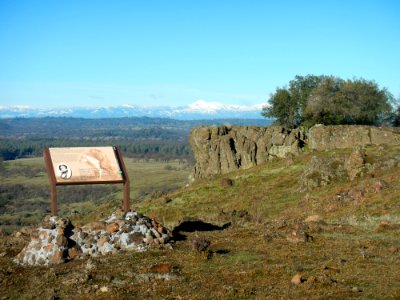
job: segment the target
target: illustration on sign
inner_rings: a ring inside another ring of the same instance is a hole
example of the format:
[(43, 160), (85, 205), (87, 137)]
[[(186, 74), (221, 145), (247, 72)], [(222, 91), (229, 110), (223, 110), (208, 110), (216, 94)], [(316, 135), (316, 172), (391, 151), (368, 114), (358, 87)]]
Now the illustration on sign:
[(54, 171), (58, 183), (70, 181), (73, 182), (100, 181), (123, 181), (122, 173), (113, 147), (74, 147), (69, 148), (49, 148)]
[(56, 169), (57, 173), (57, 177), (59, 177), (63, 179), (70, 179), (71, 175), (72, 177), (72, 172), (68, 165), (64, 163), (59, 163)]

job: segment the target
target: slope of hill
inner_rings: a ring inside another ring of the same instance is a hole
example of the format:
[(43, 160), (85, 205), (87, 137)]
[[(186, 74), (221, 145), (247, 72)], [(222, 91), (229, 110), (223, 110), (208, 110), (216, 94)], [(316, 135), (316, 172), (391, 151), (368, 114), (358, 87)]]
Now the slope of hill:
[[(202, 299), (288, 299), (357, 299), (400, 298), (399, 268), (400, 256), (400, 207), (398, 201), (400, 191), (398, 146), (366, 146), (361, 171), (350, 177), (342, 171), (340, 163), (345, 159), (356, 156), (351, 149), (345, 149), (308, 153), (285, 159), (280, 159), (245, 170), (239, 170), (212, 178), (199, 180), (189, 187), (138, 203), (139, 210), (173, 229), (175, 241), (172, 250), (156, 247), (141, 253), (132, 252), (97, 258), (78, 260), (48, 268), (17, 266), (12, 259), (29, 238), (24, 231), (3, 238), (0, 250), (0, 262), (4, 267), (0, 275), (0, 293), (9, 297), (51, 297), (68, 298), (72, 293), (77, 298), (96, 298), (119, 299), (132, 297), (141, 298)], [(118, 206), (109, 204), (101, 206), (82, 222), (107, 215)], [(326, 164), (332, 168), (322, 168)]]

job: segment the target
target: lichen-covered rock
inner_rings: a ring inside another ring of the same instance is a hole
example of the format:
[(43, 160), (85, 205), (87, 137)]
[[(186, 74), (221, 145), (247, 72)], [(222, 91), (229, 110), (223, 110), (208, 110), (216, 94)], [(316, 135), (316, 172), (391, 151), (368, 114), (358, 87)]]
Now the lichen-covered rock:
[(41, 265), (56, 264), (64, 261), (68, 250), (68, 241), (65, 235), (66, 231), (65, 226), (71, 226), (69, 220), (56, 217), (47, 217), (43, 222), (45, 228), (42, 227), (37, 230), (37, 234), (33, 237), (31, 241), (17, 256), (15, 261), (21, 264), (34, 265)]
[(371, 126), (351, 125), (341, 125), (333, 126), (315, 125), (314, 127), (310, 128), (307, 134), (309, 149), (321, 151), (348, 148), (354, 148), (358, 146), (375, 145), (400, 145), (400, 128), (384, 128)]
[(333, 157), (321, 157), (313, 156), (311, 160), (308, 163), (300, 179), (300, 191), (308, 191), (318, 187), (325, 186), (334, 181), (343, 180), (347, 179), (351, 181), (360, 176), (364, 175), (369, 171), (365, 159), (366, 158), (365, 149), (361, 146), (356, 146), (349, 155), (336, 155)]
[(300, 179), (300, 191), (306, 191), (311, 190), (315, 188), (327, 185), (333, 181), (346, 178), (347, 177), (347, 173), (344, 167), (344, 158), (338, 157), (321, 157), (313, 156), (307, 165)]
[(217, 127), (198, 127), (193, 129), (190, 136), (190, 143), (196, 160), (196, 164), (194, 170), (194, 178), (202, 178), (214, 175), (223, 174), (239, 169), (246, 169), (268, 161), (276, 157), (282, 158), (289, 154), (295, 155), (299, 153), (304, 145), (305, 135), (302, 129), (288, 130), (280, 126), (264, 127), (223, 126)]
[(350, 154), (346, 159), (344, 165), (344, 167), (346, 170), (349, 178), (352, 182), (358, 175), (363, 175), (365, 166), (365, 156), (366, 158), (365, 149), (361, 146), (356, 146)]
[(43, 223), (44, 227), (38, 228), (30, 243), (19, 253), (15, 259), (16, 263), (27, 265), (41, 265), (58, 264), (79, 257), (93, 257), (112, 254), (124, 250), (130, 250), (143, 251), (153, 244), (166, 244), (172, 235), (169, 230), (154, 220), (135, 212), (130, 212), (123, 214), (116, 212), (109, 217), (98, 222), (93, 222), (85, 226), (74, 228), (70, 221), (67, 219), (56, 217), (46, 217)]
[[(279, 126), (261, 127), (241, 126), (197, 127), (192, 130), (190, 137), (190, 142), (196, 161), (194, 169), (193, 179), (204, 178), (215, 175), (224, 174), (239, 169), (246, 169), (266, 162), (276, 157), (283, 158), (289, 155), (297, 155), (307, 143), (309, 150), (324, 151), (338, 149), (361, 147), (368, 145), (386, 145), (391, 146), (400, 145), (400, 128), (388, 128), (368, 126), (352, 125), (327, 126), (321, 125), (316, 125), (307, 131), (300, 129), (289, 130)], [(353, 179), (360, 174), (353, 169), (356, 173), (349, 175)]]

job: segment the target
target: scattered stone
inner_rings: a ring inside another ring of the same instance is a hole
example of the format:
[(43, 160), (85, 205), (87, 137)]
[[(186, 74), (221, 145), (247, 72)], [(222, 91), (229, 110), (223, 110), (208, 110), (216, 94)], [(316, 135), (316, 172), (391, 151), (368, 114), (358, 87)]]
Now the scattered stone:
[(373, 182), (371, 187), (373, 192), (377, 193), (378, 192), (389, 187), (389, 185), (386, 181), (382, 180), (377, 180)]
[(100, 291), (104, 293), (109, 292), (109, 288), (106, 286), (104, 286), (100, 288)]
[(97, 267), (90, 258), (89, 260), (88, 258), (85, 268), (88, 272), (89, 271), (96, 269)]
[(325, 266), (324, 269), (326, 271), (329, 273), (340, 273), (340, 269), (328, 267), (329, 266)]
[(107, 255), (117, 253), (118, 251), (129, 250), (143, 251), (153, 244), (164, 245), (169, 241), (171, 234), (169, 230), (156, 222), (136, 212), (129, 212), (123, 215), (119, 210), (107, 218), (97, 222), (93, 222), (79, 228), (74, 228), (69, 219), (55, 217), (46, 217), (43, 223), (46, 224), (46, 228), (41, 227), (36, 230), (37, 234), (33, 236), (31, 242), (15, 257), (15, 262), (25, 265), (41, 265), (58, 264), (79, 257), (94, 257)]
[(154, 273), (168, 273), (172, 272), (172, 265), (168, 263), (160, 263), (153, 265), (149, 270), (149, 272)]
[(352, 287), (351, 291), (355, 293), (362, 292), (362, 290), (357, 287)]
[(306, 232), (305, 230), (308, 229), (308, 226), (302, 223), (297, 223), (299, 224), (295, 224), (292, 231), (286, 236), (286, 239), (290, 242), (297, 243), (308, 242), (313, 241), (313, 237)]
[(229, 187), (233, 185), (233, 181), (231, 179), (227, 178), (223, 178), (221, 181), (221, 186), (224, 187)]
[(295, 274), (291, 280), (291, 283), (295, 285), (298, 285), (305, 281), (304, 277), (303, 279), (302, 276), (302, 275), (298, 273), (296, 275)]
[(264, 240), (268, 242), (270, 242), (274, 239), (280, 236), (279, 235), (275, 230), (270, 229), (266, 229), (263, 235)]
[(318, 222), (322, 221), (322, 217), (321, 217), (318, 215), (312, 215), (308, 217), (303, 221), (307, 223)]
[(307, 242), (308, 240), (308, 235), (307, 237), (306, 233), (298, 231), (292, 231), (291, 233), (287, 235), (286, 239), (290, 242), (294, 243), (298, 243)]
[(353, 200), (357, 202), (359, 202), (363, 199), (365, 192), (366, 191), (362, 188), (358, 187), (354, 187), (349, 190), (347, 194)]
[(166, 196), (163, 196), (165, 197), (162, 197), (161, 201), (163, 202), (161, 203), (167, 204), (173, 201), (172, 200), (170, 197)]
[(321, 276), (318, 276), (318, 281), (322, 283), (322, 284), (331, 285), (335, 285), (337, 284), (337, 280), (336, 280), (328, 275), (326, 274), (325, 274)]
[(312, 285), (318, 282), (318, 281), (317, 277), (313, 276), (311, 276), (307, 278), (306, 282), (307, 284)]
[(288, 167), (294, 164), (294, 161), (293, 156), (288, 154), (286, 158), (285, 163), (286, 167)]
[(210, 241), (205, 238), (200, 236), (196, 236), (192, 241), (192, 246), (193, 250), (200, 252), (206, 251), (209, 246), (211, 243)]

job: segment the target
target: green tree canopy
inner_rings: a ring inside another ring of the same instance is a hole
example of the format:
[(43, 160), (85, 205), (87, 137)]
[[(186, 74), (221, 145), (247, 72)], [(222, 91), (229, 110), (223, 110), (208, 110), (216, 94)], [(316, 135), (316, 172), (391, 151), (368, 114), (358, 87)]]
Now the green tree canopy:
[(392, 111), (391, 101), (394, 97), (385, 89), (380, 89), (375, 82), (362, 79), (344, 80), (340, 78), (332, 76), (322, 76), (309, 75), (305, 76), (296, 76), (294, 80), (290, 81), (288, 88), (277, 88), (276, 92), (272, 94), (269, 100), (269, 106), (263, 108), (262, 115), (266, 117), (271, 117), (276, 119), (275, 123), (286, 127), (311, 126), (318, 123), (327, 125), (352, 124), (378, 125), (385, 121)]

